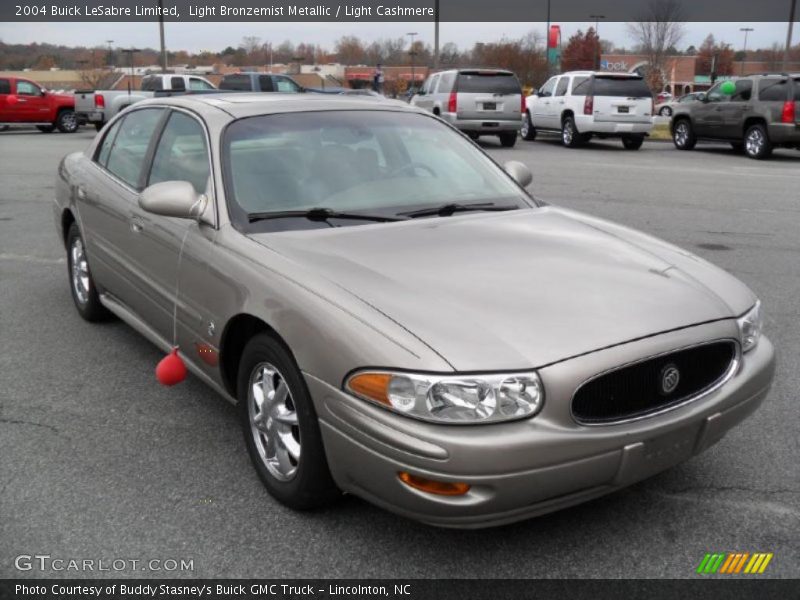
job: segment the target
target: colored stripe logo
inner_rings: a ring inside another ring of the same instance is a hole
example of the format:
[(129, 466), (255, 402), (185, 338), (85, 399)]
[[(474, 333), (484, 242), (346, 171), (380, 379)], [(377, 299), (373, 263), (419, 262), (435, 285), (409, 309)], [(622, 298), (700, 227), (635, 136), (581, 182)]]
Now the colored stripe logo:
[(765, 571), (773, 556), (773, 553), (761, 553), (733, 552), (731, 553), (706, 553), (696, 570), (697, 574), (761, 574)]

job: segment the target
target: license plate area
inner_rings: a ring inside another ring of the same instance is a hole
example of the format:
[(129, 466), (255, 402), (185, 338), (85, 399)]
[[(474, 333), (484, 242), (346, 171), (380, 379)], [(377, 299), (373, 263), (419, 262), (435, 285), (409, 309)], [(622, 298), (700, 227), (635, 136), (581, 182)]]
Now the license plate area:
[(484, 102), (483, 105), (483, 109), (486, 110), (493, 110), (491, 111), (497, 110), (497, 104), (494, 102)]
[(617, 109), (618, 113), (624, 114), (628, 114), (630, 111), (629, 107), (627, 106), (618, 106)]

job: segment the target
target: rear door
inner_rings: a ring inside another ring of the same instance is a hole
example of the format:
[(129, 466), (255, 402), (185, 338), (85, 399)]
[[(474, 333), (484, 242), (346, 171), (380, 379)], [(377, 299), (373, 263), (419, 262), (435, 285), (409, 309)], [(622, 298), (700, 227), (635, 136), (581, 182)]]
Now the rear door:
[(642, 77), (627, 77), (598, 74), (593, 77), (592, 89), (594, 121), (599, 122), (630, 123), (652, 123), (652, 118), (651, 112), (653, 95)]
[(502, 121), (519, 122), (522, 92), (519, 82), (513, 73), (505, 71), (479, 70), (459, 71), (456, 84), (459, 119), (471, 120)]

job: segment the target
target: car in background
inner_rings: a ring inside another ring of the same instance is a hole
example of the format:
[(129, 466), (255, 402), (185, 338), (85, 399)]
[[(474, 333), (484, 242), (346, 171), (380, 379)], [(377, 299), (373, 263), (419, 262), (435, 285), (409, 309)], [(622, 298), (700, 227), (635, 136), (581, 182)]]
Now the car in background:
[(230, 91), (268, 92), (291, 93), (302, 93), (306, 91), (304, 87), (300, 85), (287, 75), (270, 73), (248, 72), (224, 75), (219, 85), (219, 90)]
[(487, 135), (497, 135), (503, 147), (512, 147), (516, 144), (523, 98), (521, 86), (514, 72), (497, 69), (454, 69), (430, 75), (410, 102), (414, 106), (427, 110), (440, 117), (474, 139)]
[(737, 151), (743, 151), (749, 158), (764, 159), (769, 157), (775, 147), (786, 147), (800, 149), (800, 73), (765, 73), (717, 83), (705, 93), (699, 95), (697, 101), (676, 107), (671, 124), (672, 138), (677, 149), (691, 151), (700, 140), (728, 142)]
[(534, 140), (539, 131), (559, 132), (563, 146), (573, 148), (588, 142), (594, 135), (602, 139), (610, 137), (621, 138), (624, 148), (632, 150), (638, 150), (653, 127), (653, 96), (642, 76), (637, 74), (584, 71), (573, 71), (552, 77), (534, 94), (526, 98), (520, 135), (527, 140)]
[(64, 133), (73, 133), (79, 129), (80, 122), (75, 110), (75, 99), (73, 94), (51, 92), (29, 79), (0, 76), (0, 129), (15, 125), (33, 125), (42, 132), (49, 133), (57, 129)]
[(664, 103), (672, 100), (673, 96), (670, 92), (664, 91), (656, 95), (655, 99), (655, 103), (658, 104)]
[[(774, 347), (761, 331), (762, 315), (757, 296), (735, 277), (677, 247), (621, 225), (538, 201), (525, 190), (533, 178), (524, 163), (509, 161), (503, 167), (441, 119), (402, 103), (334, 95), (225, 94), (147, 100), (119, 114), (84, 151), (65, 156), (57, 170), (53, 205), (56, 229), (64, 244), (68, 282), (76, 311), (89, 322), (116, 315), (165, 351), (176, 353), (196, 376), (236, 406), (244, 443), (256, 472), (273, 498), (297, 510), (320, 507), (349, 492), (407, 517), (442, 526), (470, 528), (504, 524), (578, 504), (640, 481), (705, 451), (759, 407), (771, 388), (775, 367)], [(182, 421), (190, 431), (194, 414), (187, 405)], [(175, 460), (197, 461), (191, 451)], [(276, 508), (253, 506), (254, 514)]]
[(703, 92), (695, 92), (686, 94), (676, 99), (671, 99), (656, 103), (655, 110), (655, 114), (664, 117), (671, 117), (675, 109), (679, 105), (697, 101), (699, 96)]
[(143, 77), (138, 91), (118, 90), (78, 90), (75, 94), (76, 112), (80, 118), (93, 124), (98, 132), (112, 118), (120, 111), (138, 102), (149, 98), (190, 93), (207, 93), (216, 91), (216, 87), (208, 80), (200, 76), (181, 74), (168, 74), (150, 74)]

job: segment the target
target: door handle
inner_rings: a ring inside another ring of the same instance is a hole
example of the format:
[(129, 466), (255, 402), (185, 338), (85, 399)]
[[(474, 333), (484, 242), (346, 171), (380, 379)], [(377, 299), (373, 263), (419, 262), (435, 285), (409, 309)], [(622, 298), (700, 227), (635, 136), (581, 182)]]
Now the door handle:
[(27, 103), (28, 101), (26, 99), (18, 97), (17, 102), (20, 103)]
[(140, 233), (143, 231), (144, 227), (143, 223), (141, 219), (137, 217), (133, 217), (130, 222), (130, 228), (133, 233)]

